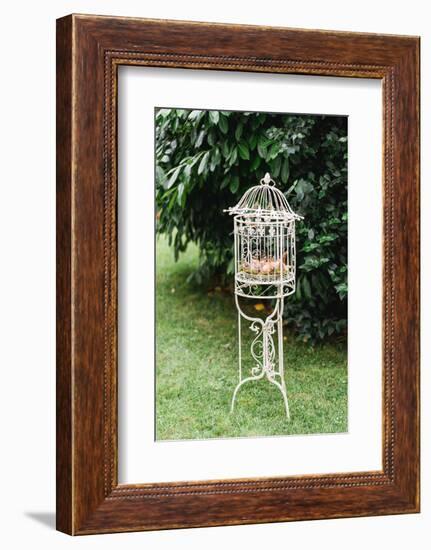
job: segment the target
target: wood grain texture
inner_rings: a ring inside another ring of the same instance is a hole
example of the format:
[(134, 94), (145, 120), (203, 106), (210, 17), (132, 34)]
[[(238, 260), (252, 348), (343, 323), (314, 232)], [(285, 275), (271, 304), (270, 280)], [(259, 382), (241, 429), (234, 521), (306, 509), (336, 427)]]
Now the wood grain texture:
[(56, 436), (57, 440), (56, 455), (57, 470), (56, 483), (56, 517), (57, 529), (70, 533), (72, 529), (72, 472), (73, 468), (72, 453), (72, 351), (71, 343), (72, 335), (72, 301), (71, 270), (72, 254), (71, 245), (72, 223), (71, 183), (72, 173), (72, 118), (71, 114), (72, 96), (72, 42), (71, 27), (67, 20), (62, 19), (57, 22), (57, 57), (56, 61), (57, 75), (56, 97), (57, 109), (56, 145), (57, 149), (56, 176), (57, 183), (56, 202), (57, 219), (56, 242), (57, 273), (56, 288), (56, 340), (57, 344), (56, 409)]
[[(415, 512), (419, 510), (419, 87), (419, 38), (411, 37), (200, 23), (72, 15), (57, 21), (57, 301), (57, 529), (70, 534), (77, 534), (293, 520)], [(383, 471), (289, 477), (130, 485), (119, 485), (117, 473), (117, 124), (117, 71), (119, 64), (148, 66), (375, 78), (383, 80), (384, 126), (383, 192), (384, 196), (383, 337)]]

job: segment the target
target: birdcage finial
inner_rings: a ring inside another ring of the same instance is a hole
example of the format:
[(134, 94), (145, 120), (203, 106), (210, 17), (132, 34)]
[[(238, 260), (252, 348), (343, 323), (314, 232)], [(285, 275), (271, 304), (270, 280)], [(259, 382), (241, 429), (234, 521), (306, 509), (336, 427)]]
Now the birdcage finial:
[(270, 173), (266, 172), (264, 176), (260, 181), (261, 185), (275, 185), (275, 182), (271, 177)]

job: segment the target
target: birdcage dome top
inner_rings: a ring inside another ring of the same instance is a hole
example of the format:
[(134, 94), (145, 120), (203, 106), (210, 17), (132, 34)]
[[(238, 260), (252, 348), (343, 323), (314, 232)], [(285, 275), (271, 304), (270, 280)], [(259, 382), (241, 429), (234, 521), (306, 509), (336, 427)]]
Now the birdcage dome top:
[(302, 217), (295, 213), (291, 208), (283, 193), (275, 186), (275, 182), (267, 172), (264, 177), (260, 180), (260, 184), (252, 187), (246, 191), (236, 206), (228, 208), (226, 211), (233, 215), (238, 215), (249, 216), (258, 215), (287, 219), (302, 219)]

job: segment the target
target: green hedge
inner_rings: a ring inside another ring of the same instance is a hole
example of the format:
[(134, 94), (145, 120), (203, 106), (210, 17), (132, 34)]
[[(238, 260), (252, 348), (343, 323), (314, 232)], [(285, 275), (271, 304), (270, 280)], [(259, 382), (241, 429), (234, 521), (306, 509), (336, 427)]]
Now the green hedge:
[(222, 210), (236, 203), (247, 189), (259, 181), (267, 170), (278, 183), (294, 210), (303, 215), (305, 219), (297, 224), (297, 292), (286, 301), (286, 319), (302, 339), (314, 342), (345, 333), (347, 320), (347, 117), (197, 110), (159, 109), (156, 113), (156, 200), (158, 212), (157, 231), (168, 236), (177, 258), (191, 240), (199, 245), (200, 265), (191, 277), (198, 285), (212, 277), (231, 276), (233, 271), (232, 219)]

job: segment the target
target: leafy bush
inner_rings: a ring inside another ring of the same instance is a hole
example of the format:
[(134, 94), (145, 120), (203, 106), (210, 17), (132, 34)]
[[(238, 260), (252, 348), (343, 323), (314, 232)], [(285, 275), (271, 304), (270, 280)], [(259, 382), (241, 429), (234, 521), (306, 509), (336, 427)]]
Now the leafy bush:
[(158, 212), (157, 231), (168, 235), (177, 258), (191, 240), (199, 245), (200, 253), (199, 269), (191, 275), (198, 285), (210, 277), (222, 277), (233, 273), (232, 219), (222, 210), (235, 204), (249, 187), (257, 184), (267, 170), (278, 183), (294, 210), (303, 215), (305, 219), (297, 224), (297, 292), (285, 302), (286, 320), (304, 340), (314, 342), (345, 333), (347, 311), (347, 117), (197, 110), (160, 109), (156, 112), (156, 200)]

